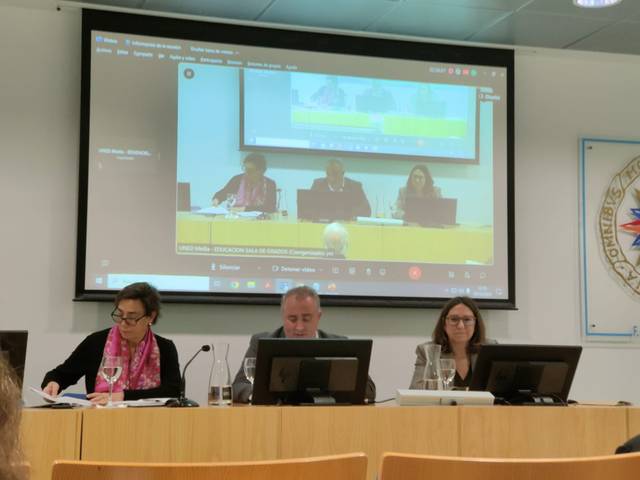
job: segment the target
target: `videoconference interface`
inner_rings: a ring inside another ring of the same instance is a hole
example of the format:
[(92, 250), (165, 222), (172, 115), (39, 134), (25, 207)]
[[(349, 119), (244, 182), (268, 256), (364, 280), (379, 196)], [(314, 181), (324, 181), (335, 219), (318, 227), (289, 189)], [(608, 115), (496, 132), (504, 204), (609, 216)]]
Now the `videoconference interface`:
[(199, 41), (117, 32), (94, 28), (88, 34), (90, 94), (88, 100), (86, 239), (82, 293), (113, 291), (135, 281), (148, 281), (163, 291), (190, 294), (279, 294), (296, 285), (308, 284), (326, 296), (372, 299), (434, 299), (460, 295), (501, 302), (509, 299), (507, 113), (508, 73), (506, 66), (463, 64)]

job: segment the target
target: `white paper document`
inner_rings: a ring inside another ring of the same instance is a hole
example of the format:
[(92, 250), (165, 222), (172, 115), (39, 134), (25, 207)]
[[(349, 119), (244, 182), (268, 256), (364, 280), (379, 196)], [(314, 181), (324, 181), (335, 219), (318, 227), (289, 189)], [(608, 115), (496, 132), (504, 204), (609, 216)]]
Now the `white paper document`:
[(32, 386), (28, 388), (36, 394), (48, 402), (52, 403), (67, 404), (79, 406), (89, 407), (94, 405), (91, 401), (87, 400), (64, 395), (56, 396), (55, 397), (48, 394), (42, 390)]

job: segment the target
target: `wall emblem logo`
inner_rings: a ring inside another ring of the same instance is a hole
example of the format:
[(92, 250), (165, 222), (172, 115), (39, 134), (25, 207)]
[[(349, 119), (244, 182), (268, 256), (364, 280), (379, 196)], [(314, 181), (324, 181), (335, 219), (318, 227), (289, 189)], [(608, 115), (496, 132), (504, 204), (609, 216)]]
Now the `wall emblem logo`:
[(598, 217), (598, 231), (601, 250), (607, 262), (614, 272), (617, 279), (625, 286), (631, 289), (636, 295), (640, 296), (640, 155), (632, 160), (621, 170), (614, 175), (605, 193)]

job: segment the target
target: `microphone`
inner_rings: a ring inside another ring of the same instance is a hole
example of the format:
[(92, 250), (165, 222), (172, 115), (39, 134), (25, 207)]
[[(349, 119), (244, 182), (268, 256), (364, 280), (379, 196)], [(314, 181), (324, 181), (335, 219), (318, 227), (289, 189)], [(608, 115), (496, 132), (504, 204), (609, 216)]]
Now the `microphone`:
[(185, 365), (182, 372), (180, 384), (180, 390), (178, 399), (171, 399), (167, 401), (165, 405), (169, 407), (197, 407), (200, 405), (193, 400), (189, 399), (185, 397), (186, 383), (186, 376), (185, 376), (187, 368), (198, 355), (201, 351), (207, 352), (212, 348), (208, 345), (202, 345)]

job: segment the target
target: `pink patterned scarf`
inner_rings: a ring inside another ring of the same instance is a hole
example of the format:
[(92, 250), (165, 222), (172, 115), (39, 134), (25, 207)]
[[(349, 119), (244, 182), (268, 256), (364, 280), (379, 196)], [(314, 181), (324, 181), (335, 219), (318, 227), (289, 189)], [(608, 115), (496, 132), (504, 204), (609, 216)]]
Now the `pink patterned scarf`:
[[(108, 335), (103, 352), (103, 356), (119, 356), (123, 358), (123, 368), (121, 376), (113, 386), (113, 392), (120, 392), (126, 390), (145, 390), (160, 387), (160, 353), (156, 339), (150, 328), (145, 336), (137, 346), (132, 358), (129, 350), (128, 343), (121, 337), (118, 326), (114, 324)], [(95, 392), (109, 392), (108, 383), (97, 373)]]
[(237, 193), (235, 205), (239, 207), (256, 206), (260, 206), (264, 205), (266, 194), (266, 181), (264, 177), (260, 183), (252, 188), (248, 187), (245, 176), (243, 176)]

